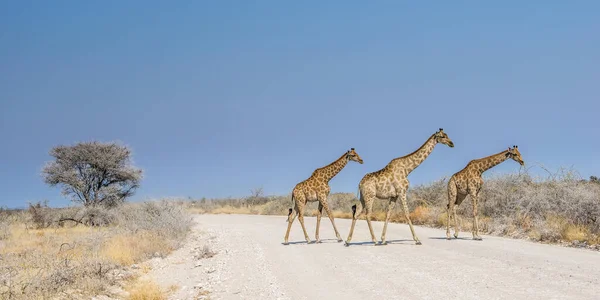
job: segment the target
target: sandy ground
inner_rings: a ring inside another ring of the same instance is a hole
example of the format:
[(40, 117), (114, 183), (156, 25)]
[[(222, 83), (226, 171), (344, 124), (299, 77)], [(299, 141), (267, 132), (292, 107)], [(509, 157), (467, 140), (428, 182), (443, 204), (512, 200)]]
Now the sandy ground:
[[(459, 240), (445, 240), (445, 231), (417, 226), (415, 230), (423, 244), (419, 246), (413, 243), (408, 226), (404, 224), (388, 224), (387, 240), (391, 243), (385, 246), (374, 246), (370, 239), (366, 222), (359, 219), (350, 248), (336, 242), (332, 226), (327, 217), (321, 221), (321, 244), (306, 244), (298, 220), (293, 225), (288, 246), (282, 244), (287, 224), (285, 216), (217, 215), (196, 215), (196, 223), (186, 245), (166, 258), (153, 261), (153, 269), (148, 275), (165, 287), (176, 284), (179, 288), (170, 299), (307, 299), (363, 299), (376, 297), (380, 299), (600, 299), (600, 252), (586, 249), (578, 249), (482, 235), (483, 241), (470, 240), (470, 233), (464, 232)], [(336, 224), (345, 240), (350, 226), (350, 220), (336, 219)], [(310, 238), (314, 240), (316, 218), (304, 218)], [(210, 258), (197, 259), (205, 244), (218, 254)], [(380, 236), (383, 223), (373, 221), (376, 237)]]

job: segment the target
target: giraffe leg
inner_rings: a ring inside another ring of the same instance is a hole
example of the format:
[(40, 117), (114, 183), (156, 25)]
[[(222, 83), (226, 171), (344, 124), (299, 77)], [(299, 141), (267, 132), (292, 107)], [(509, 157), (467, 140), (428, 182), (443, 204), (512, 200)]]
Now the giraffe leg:
[(322, 212), (323, 206), (321, 202), (319, 202), (317, 216), (316, 231), (315, 235), (316, 243), (321, 243), (319, 236), (320, 220), (321, 222)]
[(284, 245), (288, 245), (289, 243), (288, 244), (289, 235), (292, 224), (294, 221), (299, 212), (297, 206), (295, 206), (295, 210), (293, 213), (291, 208), (288, 215), (288, 225), (284, 241)]
[(460, 229), (459, 222), (460, 224), (457, 214), (457, 209), (459, 204), (465, 199), (466, 195), (467, 194), (457, 194), (456, 199), (456, 203), (453, 208), (453, 217), (455, 225), (455, 230), (454, 237), (457, 238), (458, 238), (459, 233)]
[[(447, 228), (446, 232), (447, 240), (449, 240), (451, 239), (450, 230), (450, 225), (452, 213), (450, 212), (454, 210), (454, 204), (448, 204), (447, 207)], [(454, 221), (456, 222), (456, 220)], [(456, 227), (456, 223), (455, 224)]]
[(459, 232), (460, 231), (459, 226), (459, 221), (457, 215), (457, 206), (454, 206), (453, 209), (453, 217), (455, 225), (455, 230), (454, 237), (457, 238), (458, 238)]
[[(447, 226), (446, 235), (448, 240), (452, 239), (451, 238), (450, 233), (451, 213), (454, 209), (454, 208), (456, 201), (456, 188), (453, 186), (449, 186), (448, 189), (448, 195), (447, 216)], [(456, 218), (455, 220), (455, 227), (456, 225)]]
[(414, 240), (415, 240), (417, 246), (422, 244), (416, 235), (411, 221), (409, 216), (409, 212), (407, 204), (406, 193), (404, 190), (401, 194), (400, 198), (401, 198), (404, 211), (405, 215), (405, 219), (406, 218), (408, 223)]
[(349, 233), (348, 237), (345, 243), (345, 246), (349, 246), (349, 243), (352, 239), (354, 229), (356, 224), (356, 220), (363, 214), (364, 208), (364, 202), (360, 201), (362, 202), (361, 205), (360, 211), (357, 213), (356, 212), (356, 205), (353, 205), (352, 207), (353, 215), (352, 224)]
[(372, 207), (373, 202), (374, 201), (370, 200), (367, 205), (366, 208), (366, 219), (369, 229), (374, 245), (377, 245), (378, 243), (375, 237), (371, 222), (370, 217), (371, 219)]
[(472, 202), (473, 206), (473, 239), (476, 240), (482, 240), (478, 233), (478, 218), (477, 214), (478, 214), (477, 210), (478, 202), (478, 191), (471, 193)]
[(298, 219), (300, 223), (307, 242), (309, 245), (311, 242), (311, 241), (306, 230), (304, 222), (304, 206), (302, 205), (299, 210)]
[(342, 242), (343, 240), (340, 235), (335, 224), (333, 215), (328, 206), (327, 202), (325, 201), (323, 201), (323, 206), (325, 209), (326, 213), (327, 213), (330, 220), (334, 229), (337, 239), (338, 242)]
[(386, 218), (382, 232), (381, 239), (381, 243), (382, 245), (386, 245), (387, 244), (386, 239), (386, 235), (387, 227), (392, 211), (395, 206), (397, 199), (398, 198), (391, 198), (389, 202), (387, 211)]

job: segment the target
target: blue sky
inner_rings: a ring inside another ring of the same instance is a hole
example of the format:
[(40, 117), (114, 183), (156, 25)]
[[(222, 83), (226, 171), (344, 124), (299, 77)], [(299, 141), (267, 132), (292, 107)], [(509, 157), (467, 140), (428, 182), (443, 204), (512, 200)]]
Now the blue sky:
[[(316, 168), (326, 165), (354, 146), (366, 163), (349, 165), (331, 181), (332, 192), (354, 192), (362, 176), (419, 147), (438, 127), (443, 127), (457, 147), (451, 149), (441, 144), (409, 178), (414, 186), (458, 172), (469, 160), (493, 154), (517, 143), (528, 166), (542, 164), (550, 168), (573, 167), (584, 177), (600, 174), (598, 123), (600, 80), (600, 2), (594, 1), (505, 1), (498, 3), (468, 1), (430, 3), (335, 1), (328, 2), (250, 1), (117, 1), (79, 2), (8, 1), (0, 3), (0, 206), (25, 206), (27, 201), (46, 199), (55, 207), (69, 204), (57, 188), (46, 187), (39, 173), (52, 146), (90, 140), (119, 141), (132, 147), (134, 163), (144, 170), (144, 181), (132, 201), (165, 196), (220, 197), (248, 195), (251, 188), (263, 187), (267, 194), (286, 194)], [(517, 172), (518, 164), (506, 161), (493, 172)]]

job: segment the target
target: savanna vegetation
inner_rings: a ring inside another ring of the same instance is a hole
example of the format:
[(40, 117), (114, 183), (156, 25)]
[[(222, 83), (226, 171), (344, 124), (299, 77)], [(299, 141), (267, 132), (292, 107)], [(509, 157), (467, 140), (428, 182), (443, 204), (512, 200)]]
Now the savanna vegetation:
[[(600, 244), (600, 182), (593, 175), (588, 181), (578, 177), (574, 171), (562, 169), (544, 176), (534, 176), (528, 173), (506, 174), (487, 176), (481, 193), (479, 207), (480, 233), (519, 238), (525, 238), (537, 241), (557, 243), (566, 242), (582, 246)], [(286, 215), (292, 206), (291, 195), (275, 196), (264, 196), (259, 188), (253, 191), (250, 197), (237, 199), (202, 199), (191, 201), (190, 208), (199, 213)], [(415, 224), (445, 229), (447, 221), (447, 177), (430, 183), (411, 187), (408, 196), (411, 221)], [(328, 201), (335, 218), (352, 218), (351, 205), (361, 206), (354, 193), (332, 193)], [(472, 207), (469, 197), (458, 208), (461, 236), (471, 237), (472, 219)], [(384, 201), (377, 201), (374, 205), (373, 220), (384, 221), (388, 203)], [(390, 221), (402, 223), (406, 222), (401, 205), (396, 205)], [(318, 209), (315, 202), (308, 206), (307, 216), (315, 216)], [(326, 222), (321, 226), (328, 226)]]
[(163, 257), (180, 246), (187, 234), (191, 225), (191, 217), (181, 202), (164, 200), (139, 203), (127, 203), (126, 199), (133, 195), (142, 177), (142, 171), (132, 165), (130, 160), (131, 152), (127, 147), (112, 143), (87, 142), (69, 146), (56, 146), (49, 153), (55, 159), (42, 168), (43, 179), (50, 187), (59, 186), (65, 196), (72, 200), (75, 205), (67, 208), (50, 208), (44, 200), (29, 204), (25, 210), (0, 209), (0, 299), (89, 299), (93, 296), (102, 295), (122, 299), (164, 299), (168, 291), (164, 291), (155, 282), (138, 282), (137, 277), (150, 269), (138, 266), (134, 271), (133, 266), (154, 257)]
[[(30, 202), (27, 209), (17, 210), (0, 209), (0, 299), (88, 299), (95, 295), (134, 299), (164, 299), (169, 291), (162, 290), (156, 283), (138, 280), (138, 275), (150, 269), (138, 266), (152, 257), (163, 257), (180, 246), (190, 229), (192, 221), (189, 213), (286, 215), (292, 204), (290, 195), (265, 196), (262, 189), (252, 190), (250, 196), (242, 198), (212, 199), (165, 200), (131, 203), (126, 201), (140, 185), (143, 172), (131, 163), (131, 152), (127, 147), (113, 143), (86, 142), (68, 146), (56, 146), (49, 152), (53, 159), (42, 168), (43, 181), (51, 187), (60, 187), (63, 195), (71, 200), (74, 205), (66, 208), (52, 208), (44, 201)], [(574, 171), (561, 170), (541, 177), (525, 173), (488, 176), (482, 190), (479, 209), (480, 229), (482, 233), (556, 243), (561, 242), (600, 248), (600, 180), (593, 176), (588, 179), (579, 178)], [(408, 198), (411, 219), (414, 224), (442, 228), (446, 227), (447, 177), (430, 183), (411, 187)], [(332, 193), (328, 201), (335, 218), (352, 218), (351, 206), (360, 203), (354, 193)], [(460, 226), (463, 236), (470, 236), (472, 222), (471, 203), (468, 198), (459, 206)], [(373, 220), (384, 221), (387, 202), (377, 201), (374, 206)], [(392, 215), (391, 222), (406, 222), (401, 206), (397, 205)], [(317, 204), (313, 203), (308, 206), (307, 216), (316, 216)]]

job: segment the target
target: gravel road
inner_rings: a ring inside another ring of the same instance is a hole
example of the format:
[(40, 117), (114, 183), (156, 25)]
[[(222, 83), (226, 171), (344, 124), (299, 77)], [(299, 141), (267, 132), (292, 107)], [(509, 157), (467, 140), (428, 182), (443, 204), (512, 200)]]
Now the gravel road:
[[(172, 295), (172, 299), (200, 299), (206, 295), (212, 299), (348, 299), (513, 299), (600, 299), (600, 252), (586, 249), (578, 249), (482, 235), (483, 241), (470, 240), (470, 233), (462, 232), (462, 239), (447, 241), (445, 231), (417, 226), (415, 230), (423, 244), (419, 246), (413, 243), (408, 225), (402, 224), (388, 224), (387, 240), (391, 243), (384, 246), (374, 246), (370, 239), (366, 222), (359, 219), (350, 248), (337, 242), (330, 221), (324, 217), (321, 223), (322, 244), (306, 244), (297, 220), (293, 225), (288, 246), (282, 244), (287, 224), (285, 216), (217, 215), (196, 215), (196, 223), (186, 245), (167, 258), (154, 261), (153, 270), (147, 275), (165, 286), (176, 285), (180, 288)], [(346, 238), (350, 225), (350, 220), (335, 219), (342, 236)], [(196, 259), (205, 244), (218, 254), (210, 258)], [(307, 217), (305, 221), (310, 237), (314, 240), (316, 218)], [(373, 222), (377, 237), (381, 234), (383, 222)]]

